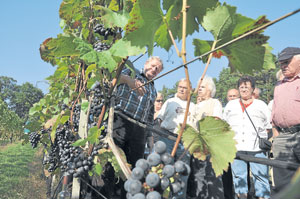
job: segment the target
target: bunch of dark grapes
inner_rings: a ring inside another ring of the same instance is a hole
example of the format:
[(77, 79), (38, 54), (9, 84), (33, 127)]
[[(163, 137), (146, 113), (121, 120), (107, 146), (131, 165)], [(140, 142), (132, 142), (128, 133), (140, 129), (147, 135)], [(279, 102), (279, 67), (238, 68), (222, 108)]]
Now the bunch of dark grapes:
[(184, 188), (185, 184), (181, 178), (190, 174), (190, 166), (183, 162), (179, 160), (174, 163), (174, 158), (170, 154), (166, 152), (166, 144), (161, 141), (157, 141), (154, 146), (154, 152), (150, 154), (147, 158), (147, 160), (143, 159), (139, 159), (136, 163), (135, 167), (132, 171), (131, 177), (125, 182), (124, 187), (127, 192), (126, 198), (131, 199), (161, 199), (164, 191), (170, 186), (170, 195), (176, 194), (180, 192)]
[(29, 136), (29, 140), (31, 144), (32, 148), (36, 148), (39, 141), (40, 141), (41, 135), (39, 133), (35, 132), (31, 132)]
[[(78, 132), (80, 118), (81, 106), (80, 104), (76, 104), (73, 111), (72, 122), (74, 131), (77, 132)], [(72, 105), (70, 108), (71, 111), (72, 107)], [(67, 125), (69, 124), (64, 124)]]
[(95, 51), (99, 52), (107, 50), (112, 46), (105, 43), (100, 42), (102, 41), (96, 41), (98, 42), (94, 43), (93, 47)]
[(95, 33), (97, 33), (102, 36), (104, 36), (104, 40), (106, 40), (109, 35), (114, 36), (117, 34), (111, 29), (113, 28), (105, 28), (103, 24), (97, 24), (93, 27), (95, 28), (93, 29)]

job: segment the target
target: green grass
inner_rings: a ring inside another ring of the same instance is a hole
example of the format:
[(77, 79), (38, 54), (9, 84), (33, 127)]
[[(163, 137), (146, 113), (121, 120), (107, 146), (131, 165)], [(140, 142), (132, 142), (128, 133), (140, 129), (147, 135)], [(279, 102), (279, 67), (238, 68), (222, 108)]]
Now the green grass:
[(19, 199), (23, 198), (22, 195), (22, 189), (23, 185), (22, 184), (29, 175), (28, 164), (33, 161), (36, 150), (31, 148), (29, 144), (22, 146), (21, 142), (16, 144), (9, 145), (0, 151), (0, 199)]

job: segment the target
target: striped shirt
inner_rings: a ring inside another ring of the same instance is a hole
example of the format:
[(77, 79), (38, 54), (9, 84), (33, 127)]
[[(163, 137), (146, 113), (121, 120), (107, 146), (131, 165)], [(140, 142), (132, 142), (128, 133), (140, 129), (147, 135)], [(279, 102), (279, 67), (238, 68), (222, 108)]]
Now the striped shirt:
[[(131, 88), (126, 84), (122, 84), (118, 85), (117, 89), (116, 98), (116, 104), (115, 109), (121, 111), (128, 116), (138, 121), (143, 123), (148, 124), (148, 123), (153, 124), (154, 112), (154, 104), (156, 97), (156, 90), (153, 82), (144, 86), (146, 91), (144, 95), (140, 96), (136, 91), (131, 91)], [(146, 83), (148, 80), (143, 73), (136, 70), (135, 79), (137, 79), (143, 83)], [(131, 76), (131, 69), (125, 68), (122, 72), (123, 75)]]

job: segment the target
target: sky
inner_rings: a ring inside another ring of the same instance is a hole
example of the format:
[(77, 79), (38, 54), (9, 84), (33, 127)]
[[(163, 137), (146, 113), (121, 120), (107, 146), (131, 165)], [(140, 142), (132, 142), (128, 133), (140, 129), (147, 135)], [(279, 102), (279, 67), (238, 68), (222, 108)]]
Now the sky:
[[(0, 76), (6, 76), (11, 77), (16, 80), (18, 85), (28, 82), (48, 93), (48, 85), (45, 79), (54, 73), (55, 69), (51, 64), (45, 62), (40, 58), (39, 49), (40, 44), (46, 39), (50, 37), (54, 37), (62, 31), (59, 26), (59, 17), (58, 13), (60, 4), (62, 0), (12, 0), (1, 2), (0, 13)], [(274, 20), (288, 13), (300, 8), (300, 0), (287, 0), (283, 1), (275, 0), (221, 0), (228, 4), (237, 7), (237, 12), (245, 16), (255, 19), (262, 15), (266, 15), (269, 20)], [(273, 49), (272, 53), (276, 55), (287, 46), (300, 47), (300, 12), (290, 17), (269, 27), (263, 33), (271, 38), (267, 41)], [(173, 46), (169, 52), (159, 48), (154, 49), (153, 55), (161, 57), (164, 63), (164, 72), (172, 69), (182, 64), (182, 59), (178, 57)], [(158, 91), (161, 90), (164, 84), (167, 88), (172, 88), (178, 80), (185, 77), (184, 69), (182, 68), (154, 82)], [(219, 73), (223, 68), (228, 67), (228, 62), (226, 57), (219, 59), (214, 58), (208, 69), (207, 74), (209, 76), (218, 78)], [(197, 61), (189, 65), (189, 69), (190, 79), (194, 88), (202, 74), (205, 66), (202, 62)], [(192, 38), (207, 39), (212, 39), (211, 34), (202, 30), (187, 39), (187, 61), (194, 59), (194, 49), (192, 45)], [(145, 55), (133, 64), (136, 68), (142, 69), (148, 55)], [(130, 61), (136, 58), (131, 56)], [(181, 49), (181, 43), (179, 43), (179, 49)]]

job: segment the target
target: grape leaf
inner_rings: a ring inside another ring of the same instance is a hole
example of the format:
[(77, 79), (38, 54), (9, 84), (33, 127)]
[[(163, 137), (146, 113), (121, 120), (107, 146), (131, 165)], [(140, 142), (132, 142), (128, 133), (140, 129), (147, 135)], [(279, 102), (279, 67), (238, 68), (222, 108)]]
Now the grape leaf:
[(275, 69), (276, 67), (275, 63), (276, 61), (276, 56), (270, 52), (274, 49), (268, 45), (270, 44), (264, 44), (263, 46), (265, 47), (265, 51), (264, 60), (263, 69), (269, 70), (270, 69)]
[(231, 38), (232, 32), (235, 26), (236, 22), (236, 13), (235, 15), (236, 8), (223, 4), (225, 5), (220, 5), (213, 9), (209, 10), (203, 18), (203, 22), (201, 23), (202, 25), (205, 29), (213, 34), (215, 40), (217, 40), (225, 38)]
[(48, 49), (51, 50), (51, 55), (57, 57), (71, 56), (75, 56), (79, 55), (79, 53), (76, 49), (77, 45), (72, 41), (76, 38), (74, 36), (68, 35), (64, 35), (60, 34), (55, 38), (50, 40), (47, 45)]
[(244, 73), (252, 73), (254, 69), (255, 70), (260, 70), (263, 68), (264, 62), (264, 58), (266, 50), (264, 46), (261, 44), (265, 44), (268, 38), (268, 37), (265, 36), (260, 34), (255, 34), (249, 36), (234, 43), (229, 46), (222, 49), (223, 54), (226, 55), (230, 63), (230, 67), (232, 67)]
[(119, 27), (124, 28), (127, 23), (129, 19), (130, 18), (129, 13), (125, 12), (114, 12), (110, 9), (103, 7), (101, 7), (101, 20), (105, 25), (107, 27), (115, 27), (115, 26)]
[[(155, 35), (155, 40), (157, 43), (157, 45), (163, 48), (168, 51), (172, 44), (170, 37), (168, 33), (167, 27), (166, 23), (167, 23), (170, 29), (175, 40), (181, 40), (182, 34), (182, 16), (181, 12), (182, 8), (182, 0), (168, 1), (165, 0), (163, 3), (163, 7), (167, 12), (165, 18), (166, 22), (159, 27)], [(199, 31), (199, 24), (198, 22), (202, 21), (204, 15), (205, 15), (207, 8), (212, 8), (217, 5), (217, 0), (190, 0), (189, 2), (188, 0), (187, 21), (188, 21), (186, 31), (186, 35), (192, 35), (195, 31)]]
[[(209, 41), (197, 39), (193, 39), (193, 45), (195, 46), (194, 55), (197, 56), (201, 55), (211, 50), (211, 47), (213, 43), (213, 41)], [(205, 63), (206, 63), (208, 58), (207, 56), (202, 58), (202, 62)]]
[(160, 0), (137, 0), (134, 5), (130, 13), (130, 18), (125, 28), (126, 30), (125, 34), (125, 38), (130, 41), (132, 46), (138, 46), (142, 48), (146, 46), (148, 47), (148, 54), (151, 55), (153, 51), (154, 37), (155, 33), (161, 24), (163, 15), (162, 11), (160, 7)]
[(209, 153), (211, 156), (210, 160), (217, 177), (223, 173), (223, 170), (227, 170), (229, 162), (233, 162), (236, 154), (235, 140), (233, 138), (235, 134), (230, 128), (230, 127), (225, 121), (209, 116), (199, 121), (198, 124), (200, 130), (198, 131), (192, 127), (188, 125), (187, 126), (183, 134), (182, 139), (185, 149), (191, 144), (189, 151), (191, 153), (197, 158), (203, 161)]
[(109, 50), (107, 51), (97, 52), (94, 50), (92, 45), (79, 38), (76, 38), (75, 37), (74, 42), (78, 44), (76, 50), (78, 50), (80, 53), (80, 58), (85, 61), (86, 64), (91, 64), (96, 63), (98, 67), (110, 69), (109, 70), (111, 73), (117, 66), (117, 62), (114, 60), (119, 58), (115, 57), (114, 58)]
[(138, 55), (142, 53), (145, 53), (146, 49), (144, 47), (134, 46), (131, 45), (131, 41), (126, 40), (123, 38), (120, 40), (119, 40), (113, 45), (112, 46), (109, 51), (110, 51), (112, 55), (124, 58), (128, 56), (133, 56)]

